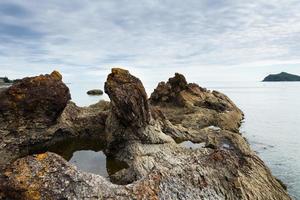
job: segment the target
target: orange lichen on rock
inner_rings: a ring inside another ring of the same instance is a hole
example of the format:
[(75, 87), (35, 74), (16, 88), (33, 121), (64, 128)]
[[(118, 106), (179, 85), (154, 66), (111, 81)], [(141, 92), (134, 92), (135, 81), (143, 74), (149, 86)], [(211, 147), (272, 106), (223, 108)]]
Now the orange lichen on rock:
[(157, 174), (152, 174), (149, 176), (149, 180), (141, 181), (138, 185), (133, 188), (133, 193), (136, 195), (137, 199), (141, 199), (158, 200), (159, 198), (159, 193), (160, 189), (159, 188), (159, 184), (161, 179), (161, 175)]
[(45, 153), (41, 153), (43, 154), (38, 154), (36, 155), (36, 159), (39, 161), (41, 161), (48, 157), (49, 156)]
[(54, 70), (50, 75), (51, 77), (55, 79), (60, 81), (61, 79), (62, 81), (62, 76), (58, 71)]
[(41, 184), (39, 179), (35, 179), (35, 177), (31, 170), (30, 165), (27, 160), (19, 160), (15, 162), (13, 166), (4, 173), (5, 176), (8, 177), (8, 181), (7, 181), (10, 186), (6, 188), (7, 192), (7, 195), (13, 199), (35, 200), (37, 200), (41, 199), (40, 188)]
[(19, 119), (14, 121), (19, 123), (26, 120), (32, 121), (35, 120), (41, 123), (47, 124), (52, 124), (63, 110), (66, 106), (71, 97), (68, 87), (61, 81), (62, 77), (60, 73), (56, 71), (52, 71), (51, 75), (42, 75), (34, 77), (29, 77), (22, 79), (14, 84), (10, 87), (4, 92), (0, 93), (0, 118), (9, 121), (13, 121), (9, 119)]

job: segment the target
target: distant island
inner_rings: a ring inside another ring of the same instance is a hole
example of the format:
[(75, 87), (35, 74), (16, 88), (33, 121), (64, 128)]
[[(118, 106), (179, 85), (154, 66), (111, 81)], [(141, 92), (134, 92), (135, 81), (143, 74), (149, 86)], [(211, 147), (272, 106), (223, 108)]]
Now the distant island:
[(264, 78), (263, 81), (264, 82), (273, 82), (290, 81), (300, 81), (300, 76), (292, 74), (286, 73), (287, 72), (282, 72), (278, 74), (271, 74)]
[(12, 80), (5, 76), (6, 77), (0, 77), (0, 85), (9, 85), (17, 82), (21, 80), (19, 79)]

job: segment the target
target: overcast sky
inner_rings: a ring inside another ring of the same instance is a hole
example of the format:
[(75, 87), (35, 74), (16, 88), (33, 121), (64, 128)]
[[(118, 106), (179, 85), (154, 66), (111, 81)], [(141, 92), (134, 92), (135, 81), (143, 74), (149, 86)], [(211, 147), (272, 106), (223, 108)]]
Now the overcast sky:
[(145, 79), (147, 77), (164, 78), (176, 71), (186, 74), (192, 79), (200, 79), (205, 81), (220, 80), (259, 80), (269, 73), (285, 71), (300, 74), (300, 0), (294, 0), (227, 0), (89, 0), (74, 0), (70, 1), (54, 0), (0, 0), (0, 76), (6, 75), (13, 78), (50, 72), (54, 69), (60, 70), (67, 81), (72, 81), (80, 76), (84, 80), (91, 80), (104, 77), (112, 66), (123, 66)]

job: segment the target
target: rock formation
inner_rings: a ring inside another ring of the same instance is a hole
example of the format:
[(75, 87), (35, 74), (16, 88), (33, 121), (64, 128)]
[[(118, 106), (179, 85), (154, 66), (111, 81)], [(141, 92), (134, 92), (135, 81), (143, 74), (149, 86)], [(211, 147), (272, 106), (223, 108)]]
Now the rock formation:
[(62, 81), (62, 77), (58, 72), (54, 71), (49, 75), (41, 75), (36, 77), (26, 78), (19, 81), (10, 87), (0, 92), (0, 169), (9, 162), (23, 155), (27, 155), (31, 147), (42, 144), (46, 146), (54, 141), (66, 138), (78, 137), (86, 135), (98, 137), (106, 137), (98, 134), (104, 131), (108, 105), (110, 103), (102, 101), (95, 105), (85, 108), (80, 108), (70, 101), (70, 95), (68, 87)]
[(111, 99), (109, 116), (106, 122), (107, 141), (108, 145), (107, 153), (113, 150), (119, 151), (120, 145), (123, 146), (126, 142), (133, 141), (139, 141), (143, 143), (147, 143), (152, 144), (169, 142), (173, 140), (164, 134), (162, 132), (159, 125), (152, 120), (146, 92), (140, 80), (132, 75), (126, 70), (114, 68), (105, 83), (105, 91)]
[[(38, 136), (35, 129), (26, 132), (25, 137), (34, 138), (32, 142), (46, 143), (61, 134), (66, 138), (88, 135), (96, 135), (100, 131), (105, 131), (100, 139), (107, 143), (106, 153), (125, 163), (129, 166), (109, 176), (109, 180), (97, 175), (83, 172), (78, 170), (58, 155), (48, 152), (41, 154), (27, 155), (21, 154), (13, 159), (8, 159), (1, 172), (0, 181), (0, 194), (3, 198), (22, 199), (215, 199), (290, 199), (286, 191), (260, 159), (250, 148), (248, 144), (238, 131), (243, 114), (227, 96), (215, 91), (211, 92), (194, 84), (188, 84), (183, 75), (177, 74), (166, 83), (160, 83), (148, 101), (143, 85), (140, 80), (124, 69), (113, 69), (105, 84), (105, 91), (111, 99), (111, 103), (103, 102), (87, 108), (80, 108), (69, 102), (57, 119), (55, 124), (48, 124)], [(7, 149), (29, 143), (26, 139), (17, 142), (13, 138), (15, 134), (5, 128), (1, 128), (1, 146), (2, 152)], [(177, 143), (186, 140), (206, 145), (195, 149), (186, 148)], [(20, 127), (16, 127), (17, 132), (21, 131)], [(31, 91), (31, 86), (26, 89)], [(2, 120), (4, 124), (9, 122)]]
[(49, 75), (41, 75), (36, 77), (30, 78), (24, 78), (19, 82), (13, 85), (6, 90), (0, 94), (0, 120), (3, 121), (3, 120), (8, 121), (12, 123), (17, 123), (21, 124), (27, 123), (24, 121), (32, 121), (32, 123), (53, 124), (59, 115), (60, 115), (70, 99), (70, 95), (68, 87), (62, 82), (62, 77), (56, 70)]
[(140, 80), (132, 75), (126, 70), (114, 68), (109, 75), (105, 84), (105, 91), (109, 96), (111, 100), (111, 104), (112, 112), (116, 117), (118, 121), (126, 126), (133, 126), (137, 128), (147, 125), (150, 121), (150, 117), (149, 108), (147, 101), (147, 95), (143, 86)]

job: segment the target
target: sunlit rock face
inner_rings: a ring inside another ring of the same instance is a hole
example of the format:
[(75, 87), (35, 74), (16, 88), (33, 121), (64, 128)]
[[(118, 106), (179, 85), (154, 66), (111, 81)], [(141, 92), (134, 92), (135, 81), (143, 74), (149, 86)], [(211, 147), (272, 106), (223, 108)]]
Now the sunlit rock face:
[(19, 81), (7, 89), (0, 93), (0, 111), (1, 121), (5, 120), (14, 123), (27, 123), (25, 121), (31, 121), (36, 123), (49, 124), (53, 124), (60, 115), (66, 106), (68, 102), (71, 98), (70, 93), (68, 88), (62, 81), (62, 77), (59, 72), (54, 71), (49, 75), (42, 75), (34, 77), (26, 78)]

